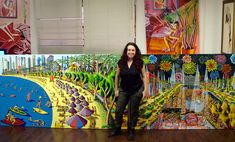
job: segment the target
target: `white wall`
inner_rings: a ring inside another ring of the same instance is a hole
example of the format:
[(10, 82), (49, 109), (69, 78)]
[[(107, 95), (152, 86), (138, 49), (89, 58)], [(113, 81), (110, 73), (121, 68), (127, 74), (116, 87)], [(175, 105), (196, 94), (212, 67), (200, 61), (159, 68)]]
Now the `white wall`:
[(205, 53), (204, 54), (208, 53), (213, 54), (217, 53), (221, 53), (221, 45), (222, 25), (222, 8), (223, 0), (200, 0), (200, 39), (201, 53)]
[(121, 54), (124, 47), (126, 43), (130, 41), (134, 41), (134, 23), (133, 6), (133, 0), (86, 0), (84, 1), (85, 33), (85, 42), (84, 53), (110, 53)]
[(145, 26), (145, 22), (144, 5), (144, 0), (136, 0), (137, 7), (136, 8), (136, 42), (140, 49), (142, 53), (146, 53), (147, 52), (146, 43), (146, 37)]
[(35, 19), (34, 12), (33, 8), (34, 10), (34, 3), (32, 0), (30, 3), (30, 21), (31, 37), (31, 48), (32, 54), (37, 54), (38, 52), (38, 45), (37, 36), (36, 32), (37, 33), (36, 29), (36, 25), (35, 21), (36, 21)]
[[(90, 19), (93, 23), (93, 26), (91, 23), (87, 23), (88, 25), (88, 29), (86, 29), (87, 35), (85, 35), (85, 42), (86, 46), (81, 48), (67, 47), (49, 47), (42, 49), (38, 46), (36, 30), (33, 26), (36, 24), (32, 23), (35, 21), (33, 14), (33, 7), (31, 3), (31, 20), (32, 40), (31, 38), (32, 44), (32, 52), (36, 54), (37, 53), (110, 53), (119, 54), (123, 47), (126, 41), (132, 40), (133, 35), (125, 33), (124, 32), (123, 39), (119, 39), (115, 40), (115, 36), (103, 39), (99, 41), (99, 36), (95, 39), (94, 35), (99, 35), (106, 34), (111, 32), (107, 32), (107, 30), (111, 30), (110, 27), (103, 26), (95, 27), (94, 22), (97, 22), (98, 24), (107, 22), (115, 24), (113, 27), (114, 28), (113, 32), (118, 31), (124, 31), (123, 26), (119, 26), (115, 23), (115, 19), (119, 19), (125, 20), (127, 18), (132, 16), (127, 16), (123, 11), (128, 7), (119, 7), (120, 13), (116, 13), (115, 18), (108, 20), (104, 18), (100, 19), (96, 17), (95, 20)], [(220, 53), (221, 49), (221, 45), (222, 13), (222, 0), (199, 0), (200, 27), (200, 53), (204, 54), (209, 53), (213, 54), (216, 53)], [(136, 18), (137, 22), (136, 29), (137, 27), (136, 36), (137, 37), (136, 41), (142, 52), (142, 53), (146, 53), (145, 27), (144, 6), (144, 0), (136, 0), (137, 6), (137, 14)], [(97, 5), (97, 8), (88, 10), (84, 12), (89, 12), (87, 16), (91, 16), (90, 12), (99, 12), (100, 7), (104, 10), (111, 10), (106, 6), (98, 7), (102, 5)], [(116, 10), (115, 5), (119, 2), (116, 0), (101, 0), (108, 4)], [(102, 17), (102, 15), (97, 14), (96, 16)], [(123, 5), (127, 3), (122, 2)], [(30, 1), (33, 3), (35, 0)], [(109, 17), (113, 17), (110, 14)], [(103, 30), (106, 33), (102, 33)], [(127, 30), (131, 30), (131, 28)]]

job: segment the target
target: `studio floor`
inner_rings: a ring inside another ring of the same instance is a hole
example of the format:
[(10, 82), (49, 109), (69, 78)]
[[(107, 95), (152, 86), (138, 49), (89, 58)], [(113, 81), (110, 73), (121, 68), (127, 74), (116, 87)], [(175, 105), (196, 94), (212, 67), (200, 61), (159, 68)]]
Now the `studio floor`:
[[(127, 133), (125, 129), (122, 134), (122, 135), (114, 137), (108, 138), (108, 136), (111, 130), (93, 130), (83, 129), (85, 130), (77, 129), (61, 129), (37, 128), (5, 127), (0, 127), (0, 142), (123, 142), (127, 141)], [(135, 140), (133, 141), (140, 142), (180, 142), (231, 142), (235, 140), (235, 130), (137, 130), (135, 134)]]

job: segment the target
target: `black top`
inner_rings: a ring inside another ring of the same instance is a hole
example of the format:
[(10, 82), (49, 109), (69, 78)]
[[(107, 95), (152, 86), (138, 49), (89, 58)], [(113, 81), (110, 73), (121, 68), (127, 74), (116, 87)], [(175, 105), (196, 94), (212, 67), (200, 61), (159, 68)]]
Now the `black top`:
[(133, 62), (130, 67), (129, 69), (128, 66), (128, 65), (123, 66), (122, 70), (120, 72), (120, 76), (121, 80), (120, 85), (124, 92), (130, 93), (134, 94), (135, 93), (142, 87), (143, 83), (142, 77), (141, 76), (141, 72), (138, 71)]

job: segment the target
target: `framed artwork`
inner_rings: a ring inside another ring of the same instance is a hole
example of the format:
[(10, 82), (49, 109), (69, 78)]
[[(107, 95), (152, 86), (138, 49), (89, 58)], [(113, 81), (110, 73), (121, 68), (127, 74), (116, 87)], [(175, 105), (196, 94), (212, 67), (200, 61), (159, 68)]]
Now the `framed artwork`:
[(0, 0), (0, 18), (17, 18), (17, 0)]
[(235, 44), (234, 40), (235, 32), (235, 21), (234, 17), (235, 9), (235, 0), (224, 0), (223, 2), (223, 6), (222, 23), (222, 37), (221, 44), (222, 42), (221, 48), (221, 52), (227, 54), (235, 53)]
[(166, 7), (167, 0), (152, 0), (153, 5), (152, 3), (153, 6), (153, 10), (159, 10), (167, 8)]

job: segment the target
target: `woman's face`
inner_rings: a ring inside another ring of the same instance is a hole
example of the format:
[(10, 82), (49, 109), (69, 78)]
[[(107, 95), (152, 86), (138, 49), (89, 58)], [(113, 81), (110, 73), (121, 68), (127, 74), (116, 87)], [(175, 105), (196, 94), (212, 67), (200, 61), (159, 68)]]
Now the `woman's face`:
[(129, 59), (133, 59), (134, 55), (135, 57), (136, 51), (136, 50), (134, 46), (133, 45), (129, 45), (127, 48), (127, 55)]

